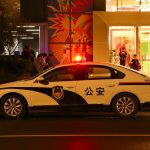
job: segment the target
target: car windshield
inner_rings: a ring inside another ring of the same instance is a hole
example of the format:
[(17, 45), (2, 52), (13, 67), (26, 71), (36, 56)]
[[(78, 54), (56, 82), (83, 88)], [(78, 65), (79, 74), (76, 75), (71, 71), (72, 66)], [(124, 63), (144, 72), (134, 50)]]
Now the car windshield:
[(45, 72), (46, 72), (51, 69), (55, 67), (54, 66), (52, 67), (51, 67), (42, 71), (34, 76), (26, 80), (31, 80), (39, 76)]

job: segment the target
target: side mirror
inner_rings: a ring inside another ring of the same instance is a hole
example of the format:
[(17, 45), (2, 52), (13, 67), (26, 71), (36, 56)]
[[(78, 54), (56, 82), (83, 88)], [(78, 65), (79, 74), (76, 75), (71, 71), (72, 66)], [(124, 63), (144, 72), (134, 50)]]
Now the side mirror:
[(44, 81), (44, 78), (42, 77), (41, 77), (37, 78), (38, 83), (39, 82), (42, 81)]
[(49, 84), (49, 81), (44, 79), (43, 77), (38, 77), (40, 78), (37, 78), (36, 82), (38, 82), (42, 84), (47, 85)]

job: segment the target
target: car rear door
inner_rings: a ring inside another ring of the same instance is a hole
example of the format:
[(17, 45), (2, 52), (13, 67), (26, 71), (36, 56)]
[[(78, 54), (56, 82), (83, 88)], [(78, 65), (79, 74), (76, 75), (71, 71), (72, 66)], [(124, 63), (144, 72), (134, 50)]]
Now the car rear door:
[(112, 94), (112, 91), (118, 88), (119, 81), (118, 80), (113, 78), (112, 72), (111, 68), (103, 66), (93, 65), (87, 65), (85, 68), (84, 72), (86, 72), (86, 79), (84, 80), (78, 80), (77, 83), (76, 88), (76, 92), (82, 96), (86, 101), (89, 104), (104, 104), (108, 103), (110, 95)]

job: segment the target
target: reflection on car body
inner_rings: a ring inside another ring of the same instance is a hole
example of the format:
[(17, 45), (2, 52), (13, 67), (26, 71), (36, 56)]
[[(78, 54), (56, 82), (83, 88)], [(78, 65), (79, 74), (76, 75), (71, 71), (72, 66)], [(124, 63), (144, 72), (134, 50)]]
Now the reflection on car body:
[(0, 88), (0, 108), (3, 116), (7, 118), (21, 118), (25, 116), (30, 110), (40, 110), (45, 109), (49, 111), (51, 110), (56, 111), (95, 111), (93, 110), (100, 111), (101, 109), (100, 105), (107, 106), (111, 110), (117, 115), (124, 118), (132, 117), (143, 108), (141, 107), (150, 102), (150, 78), (140, 73), (124, 67), (112, 64), (106, 63), (101, 63), (85, 62), (83, 63), (78, 63), (62, 65), (58, 65), (43, 72), (37, 76), (29, 80), (25, 81), (18, 81), (5, 84), (2, 84)]

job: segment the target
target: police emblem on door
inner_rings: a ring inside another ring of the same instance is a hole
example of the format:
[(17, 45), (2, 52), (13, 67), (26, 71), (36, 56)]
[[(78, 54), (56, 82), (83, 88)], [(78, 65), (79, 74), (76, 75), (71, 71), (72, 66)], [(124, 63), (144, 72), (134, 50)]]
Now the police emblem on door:
[(62, 86), (54, 86), (56, 87), (52, 87), (52, 97), (56, 100), (58, 101), (64, 98), (64, 91)]

